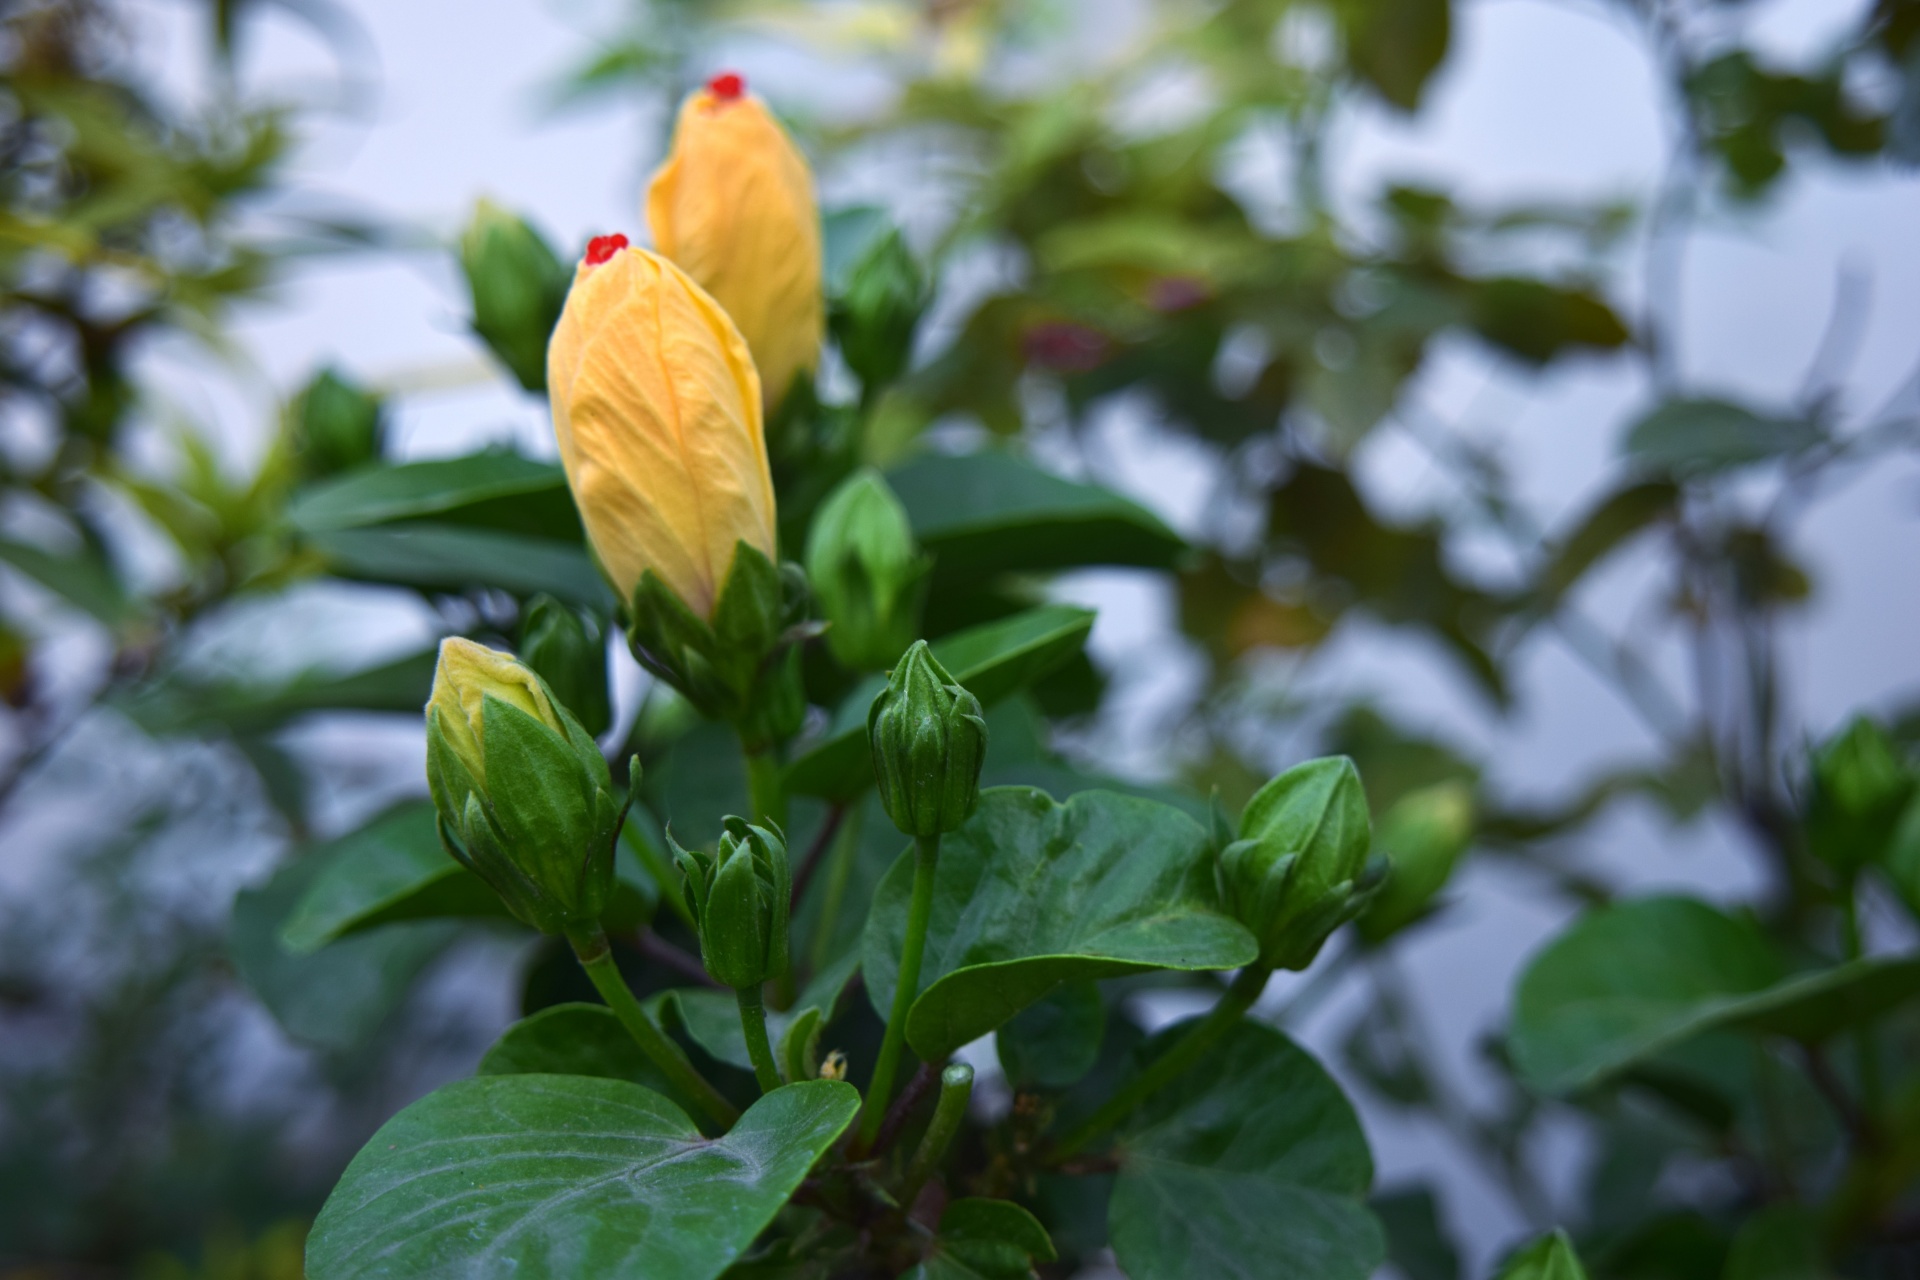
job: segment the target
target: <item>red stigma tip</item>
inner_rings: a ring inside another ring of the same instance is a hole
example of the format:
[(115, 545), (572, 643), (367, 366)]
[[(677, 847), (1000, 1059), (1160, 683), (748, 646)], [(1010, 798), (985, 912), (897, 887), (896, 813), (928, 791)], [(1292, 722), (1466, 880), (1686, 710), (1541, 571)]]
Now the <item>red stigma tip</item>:
[(625, 235), (617, 233), (593, 237), (589, 242), (585, 255), (585, 262), (589, 265), (600, 265), (611, 259), (617, 252), (628, 247), (629, 241)]
[(724, 101), (738, 100), (745, 92), (745, 82), (742, 76), (736, 73), (726, 72), (714, 76), (707, 83), (708, 90), (718, 99)]

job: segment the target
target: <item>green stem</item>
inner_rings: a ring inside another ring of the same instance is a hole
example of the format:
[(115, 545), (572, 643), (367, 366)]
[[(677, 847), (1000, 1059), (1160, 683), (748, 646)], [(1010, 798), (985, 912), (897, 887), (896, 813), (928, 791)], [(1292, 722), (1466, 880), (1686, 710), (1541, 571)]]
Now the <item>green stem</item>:
[[(1853, 1028), (1852, 1036), (1862, 1100), (1862, 1109), (1870, 1118), (1878, 1115), (1884, 1100), (1877, 1037), (1873, 1021), (1866, 1021)], [(1857, 885), (1850, 882), (1842, 890), (1842, 918), (1845, 959), (1850, 962), (1858, 960), (1865, 954), (1858, 915)]]
[(612, 958), (605, 932), (597, 925), (569, 936), (574, 950), (590, 980), (640, 1049), (682, 1094), (701, 1108), (711, 1120), (725, 1130), (739, 1118), (739, 1111), (696, 1071), (683, 1051), (656, 1026), (632, 993)]
[(921, 1189), (942, 1160), (959, 1128), (969, 1102), (974, 1076), (974, 1069), (966, 1063), (954, 1063), (945, 1068), (941, 1076), (941, 1088), (932, 1120), (910, 1162), (900, 1189), (898, 1201), (903, 1210), (910, 1211)]
[(828, 855), (827, 878), (819, 917), (815, 926), (809, 957), (811, 969), (817, 973), (831, 960), (838, 916), (848, 888), (861, 838), (865, 805), (863, 801), (855, 801), (846, 816)]
[(920, 972), (931, 911), (940, 836), (916, 838), (914, 876), (906, 933), (897, 976), (896, 989), (881, 1048), (866, 1097), (855, 1150), (869, 1149), (878, 1133), (888, 1107), (903, 1046), (907, 1014), (918, 993)]
[(784, 832), (787, 827), (788, 814), (781, 767), (771, 749), (743, 749), (753, 821), (757, 823), (773, 822)]
[(1273, 970), (1262, 965), (1243, 969), (1211, 1011), (1196, 1023), (1177, 1044), (1154, 1060), (1143, 1072), (1080, 1125), (1064, 1137), (1053, 1150), (1056, 1161), (1071, 1156), (1133, 1112), (1141, 1103), (1179, 1076), (1234, 1027), (1263, 991)]
[(761, 987), (757, 986), (735, 989), (743, 1032), (756, 1078), (763, 1095), (779, 1088), (782, 1082), (774, 1058), (767, 1031)]

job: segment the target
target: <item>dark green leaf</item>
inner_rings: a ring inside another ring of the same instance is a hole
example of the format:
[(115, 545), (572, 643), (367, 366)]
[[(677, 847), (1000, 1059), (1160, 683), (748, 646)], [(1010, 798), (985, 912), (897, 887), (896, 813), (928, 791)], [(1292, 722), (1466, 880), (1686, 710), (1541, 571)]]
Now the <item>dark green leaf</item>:
[(1588, 1087), (1702, 1033), (1721, 1028), (1743, 1029), (1814, 1041), (1920, 994), (1920, 957), (1869, 958), (1823, 970), (1790, 974), (1756, 926), (1688, 898), (1644, 898), (1584, 915), (1533, 959), (1518, 982), (1509, 1046), (1522, 1075), (1543, 1092), (1564, 1093)]
[(1062, 479), (1006, 452), (990, 451), (961, 456), (925, 455), (887, 473), (887, 481), (908, 511), (917, 542), (936, 557), (936, 593), (943, 582), (1011, 572), (1030, 572), (1093, 565), (1170, 566), (1184, 549), (1184, 542), (1157, 517), (1130, 499), (1097, 487)]
[(365, 469), (306, 490), (289, 506), (287, 518), (296, 530), (311, 535), (416, 520), (483, 527), (530, 536), (577, 542), (584, 536), (560, 466), (504, 451), (490, 451), (450, 459), (422, 461)]
[(404, 1000), (420, 970), (452, 941), (457, 927), (445, 921), (398, 925), (336, 943), (310, 955), (294, 955), (282, 946), (279, 935), (288, 914), (321, 868), (312, 858), (300, 858), (283, 866), (265, 886), (240, 893), (234, 903), (228, 947), (239, 975), (291, 1037), (333, 1052), (350, 1053), (368, 1044)]
[(1629, 430), (1623, 450), (1631, 460), (1648, 469), (1678, 475), (1708, 474), (1798, 453), (1820, 444), (1826, 437), (1820, 426), (1807, 420), (1766, 416), (1732, 402), (1710, 399), (1672, 400), (1654, 409)]
[(709, 1141), (665, 1097), (624, 1081), (560, 1075), (504, 1075), (457, 1081), (407, 1108), (381, 1128), (351, 1163), (318, 1216), (308, 1243), (307, 1274), (315, 1280), (413, 1276), (522, 1277), (596, 1277), (602, 1280), (712, 1280), (739, 1258), (858, 1111), (858, 1093), (845, 1083), (816, 1081), (786, 1086), (757, 1101), (725, 1137)]
[(933, 1246), (923, 1263), (908, 1274), (908, 1280), (1027, 1280), (1033, 1273), (1035, 1264), (1055, 1261), (1057, 1255), (1044, 1227), (1027, 1210), (1007, 1201), (972, 1198), (952, 1201), (943, 1212)]
[(1821, 1225), (1811, 1210), (1795, 1205), (1780, 1205), (1766, 1209), (1745, 1221), (1734, 1239), (1721, 1280), (1827, 1280), (1836, 1273), (1826, 1261), (1821, 1243)]
[(1555, 539), (1535, 584), (1541, 610), (1548, 611), (1593, 567), (1645, 529), (1670, 516), (1678, 499), (1678, 489), (1670, 482), (1661, 480), (1630, 483), (1604, 497), (1565, 535)]
[(1504, 277), (1474, 282), (1470, 312), (1475, 327), (1486, 339), (1536, 365), (1545, 365), (1571, 347), (1613, 350), (1625, 344), (1631, 335), (1616, 313), (1600, 298), (1584, 290), (1558, 287), (1535, 279)]
[(250, 734), (268, 732), (297, 716), (313, 712), (344, 710), (406, 713), (418, 717), (430, 693), (436, 657), (432, 648), (346, 675), (324, 671), (305, 673), (282, 685), (215, 684), (173, 673), (150, 683), (120, 704), (129, 716), (149, 733), (164, 735), (219, 731)]
[[(1386, 1258), (1384, 1233), (1364, 1203), (1373, 1170), (1367, 1144), (1349, 1102), (1317, 1063), (1275, 1028), (1244, 1021), (1176, 1082), (1143, 1103), (1119, 1138), (1121, 1169), (1108, 1214), (1115, 1258), (1132, 1280), (1185, 1280), (1202, 1275), (1220, 1280), (1363, 1280)], [(1167, 1050), (1190, 1026), (1180, 1025), (1160, 1034), (1141, 1049), (1138, 1060), (1143, 1065)]]
[(1369, 1204), (1387, 1234), (1389, 1259), (1407, 1280), (1459, 1280), (1461, 1265), (1457, 1250), (1445, 1229), (1433, 1191), (1424, 1184), (1376, 1194)]
[(1444, 60), (1450, 43), (1450, 0), (1348, 0), (1337, 7), (1348, 43), (1347, 56), (1352, 69), (1390, 103), (1408, 113), (1417, 108), (1428, 79)]
[(996, 1041), (997, 1054), (1010, 1084), (1017, 1089), (1061, 1089), (1073, 1085), (1090, 1071), (1098, 1058), (1106, 1022), (1106, 1009), (1095, 983), (1087, 982), (1064, 985), (1022, 1011), (998, 1030)]
[(61, 556), (13, 539), (0, 538), (0, 559), (77, 608), (110, 627), (126, 620), (130, 605), (124, 590), (110, 567), (98, 557), (86, 554)]
[[(1092, 611), (1065, 605), (1046, 605), (949, 635), (931, 645), (935, 659), (986, 706), (991, 706), (1056, 668), (1080, 651), (1095, 619)], [(867, 712), (874, 698), (886, 685), (883, 677), (873, 677), (858, 686), (841, 702), (825, 735), (791, 763), (786, 776), (789, 792), (846, 801), (866, 790), (873, 782), (870, 748), (867, 741)]]
[[(1216, 970), (1247, 965), (1257, 954), (1252, 935), (1217, 909), (1210, 847), (1199, 824), (1169, 806), (1106, 792), (1085, 792), (1061, 804), (1028, 787), (985, 790), (971, 819), (943, 840), (918, 1000), (910, 1010), (906, 1039), (921, 1058), (934, 1061), (997, 1027), (1062, 984), (1159, 969)], [(912, 876), (911, 858), (903, 854), (876, 891), (865, 940), (863, 972), (876, 1011), (891, 1007)]]
[[(736, 998), (731, 991), (697, 988), (678, 988), (663, 992), (648, 1002), (663, 1025), (678, 1025), (694, 1043), (717, 1060), (750, 1072), (754, 1067), (744, 1038)], [(811, 1010), (831, 1020), (858, 965), (858, 954), (850, 953), (818, 972), (788, 1011), (766, 1010), (769, 1039), (777, 1044), (797, 1019)]]
[(572, 603), (609, 610), (613, 596), (582, 546), (552, 539), (526, 537), (485, 529), (422, 522), (315, 534), (308, 542), (326, 557), (329, 571), (346, 578), (452, 591), (488, 586), (522, 597), (545, 592)]
[(1587, 1274), (1576, 1252), (1564, 1232), (1556, 1230), (1511, 1256), (1500, 1270), (1498, 1280), (1587, 1280)]
[(484, 1055), (477, 1069), (477, 1075), (558, 1074), (623, 1080), (652, 1089), (684, 1109), (697, 1102), (684, 1097), (647, 1058), (609, 1008), (603, 1004), (565, 1003), (543, 1009), (511, 1025)]

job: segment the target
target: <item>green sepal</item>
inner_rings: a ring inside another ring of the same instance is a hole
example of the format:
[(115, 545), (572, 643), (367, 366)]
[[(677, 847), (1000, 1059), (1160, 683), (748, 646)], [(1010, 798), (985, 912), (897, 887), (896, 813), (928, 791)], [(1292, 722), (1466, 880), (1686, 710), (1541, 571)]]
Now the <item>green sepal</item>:
[(714, 980), (734, 989), (753, 987), (785, 975), (790, 966), (790, 927), (791, 873), (783, 836), (776, 827), (754, 825), (731, 815), (723, 821), (723, 833), (715, 853), (684, 849), (668, 832), (669, 847), (684, 876), (686, 901), (698, 931), (703, 965)]
[(872, 702), (868, 717), (869, 740), (878, 792), (887, 815), (902, 833), (922, 839), (957, 829), (966, 819), (978, 796), (988, 734), (979, 701), (940, 665), (925, 641), (917, 641), (894, 668), (887, 688)]

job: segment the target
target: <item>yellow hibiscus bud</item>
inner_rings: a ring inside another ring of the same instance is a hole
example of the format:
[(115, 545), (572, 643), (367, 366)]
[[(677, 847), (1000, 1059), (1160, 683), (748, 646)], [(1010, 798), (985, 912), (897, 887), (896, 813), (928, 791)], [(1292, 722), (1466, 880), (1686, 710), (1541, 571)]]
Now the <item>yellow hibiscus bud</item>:
[(812, 180), (807, 164), (782, 126), (760, 100), (747, 94), (740, 76), (726, 73), (688, 97), (679, 115), (670, 154), (650, 183), (644, 212), (658, 251), (679, 265), (726, 309), (746, 339), (761, 377), (768, 409), (778, 406), (798, 373), (815, 367), (823, 336), (821, 231)]
[(544, 687), (531, 671), (511, 655), (456, 636), (442, 642), (428, 706), (429, 718), (438, 712), (439, 728), (449, 746), (477, 781), (486, 778), (482, 740), (484, 700), (488, 694), (525, 713), (563, 736), (564, 727)]
[(577, 271), (548, 351), (548, 385), (560, 455), (592, 547), (622, 598), (631, 601), (645, 571), (652, 570), (701, 620), (708, 620), (742, 541), (772, 559), (775, 552), (775, 500), (763, 432), (760, 384), (746, 344), (724, 310), (679, 267), (657, 254), (628, 246), (624, 236), (595, 238)]

